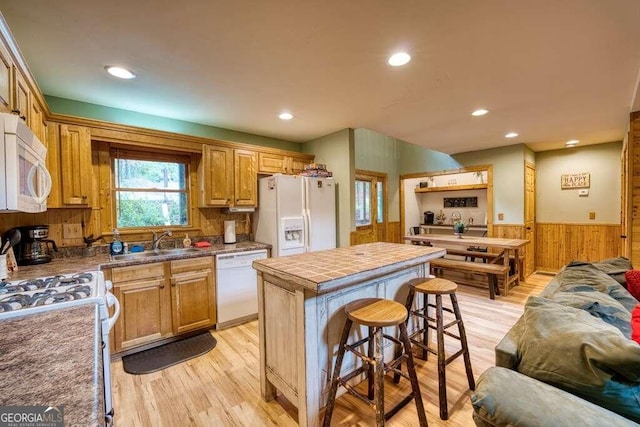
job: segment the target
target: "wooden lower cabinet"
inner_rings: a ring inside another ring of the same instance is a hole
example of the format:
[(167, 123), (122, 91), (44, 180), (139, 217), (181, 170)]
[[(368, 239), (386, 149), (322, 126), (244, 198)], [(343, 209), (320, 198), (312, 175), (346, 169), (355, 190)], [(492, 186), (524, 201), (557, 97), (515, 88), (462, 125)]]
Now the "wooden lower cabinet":
[(104, 274), (112, 280), (114, 293), (120, 302), (121, 310), (120, 316), (114, 327), (114, 352), (119, 352), (146, 345), (194, 330), (215, 326), (215, 287), (213, 271), (214, 264), (213, 257), (196, 258), (114, 268)]
[(213, 257), (205, 257), (171, 261), (171, 303), (173, 327), (173, 334), (180, 334), (197, 329), (214, 326), (216, 321), (215, 300), (215, 288), (213, 270)]

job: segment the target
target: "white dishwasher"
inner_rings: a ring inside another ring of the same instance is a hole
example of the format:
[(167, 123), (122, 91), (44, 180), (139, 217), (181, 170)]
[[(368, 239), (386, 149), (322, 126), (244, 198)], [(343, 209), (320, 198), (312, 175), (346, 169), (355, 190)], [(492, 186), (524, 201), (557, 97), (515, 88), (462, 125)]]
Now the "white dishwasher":
[(267, 250), (249, 251), (216, 255), (216, 278), (217, 328), (227, 326), (257, 317), (258, 308), (257, 287), (257, 273), (252, 266), (253, 261), (267, 258)]

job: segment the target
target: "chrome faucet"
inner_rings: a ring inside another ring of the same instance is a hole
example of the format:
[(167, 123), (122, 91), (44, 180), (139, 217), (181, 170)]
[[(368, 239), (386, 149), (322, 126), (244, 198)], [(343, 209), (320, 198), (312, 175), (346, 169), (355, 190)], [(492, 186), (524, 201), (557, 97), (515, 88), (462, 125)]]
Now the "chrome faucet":
[(152, 245), (154, 250), (158, 250), (160, 241), (164, 239), (165, 237), (169, 237), (172, 236), (172, 232), (169, 230), (164, 231), (159, 237), (156, 231), (150, 230), (152, 232), (153, 236)]

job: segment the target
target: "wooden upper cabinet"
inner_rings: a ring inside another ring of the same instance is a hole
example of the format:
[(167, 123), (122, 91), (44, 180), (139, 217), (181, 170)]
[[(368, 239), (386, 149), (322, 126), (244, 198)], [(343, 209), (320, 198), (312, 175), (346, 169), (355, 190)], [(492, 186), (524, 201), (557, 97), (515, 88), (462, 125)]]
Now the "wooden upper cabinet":
[(3, 112), (10, 112), (12, 108), (13, 89), (12, 78), (12, 62), (8, 50), (0, 43), (0, 107)]
[(32, 130), (36, 136), (41, 142), (45, 143), (46, 139), (46, 126), (44, 120), (44, 112), (40, 104), (33, 99), (30, 105), (31, 111), (29, 115), (30, 122), (29, 126)]
[(272, 153), (264, 153), (260, 152), (258, 155), (258, 173), (267, 174), (274, 174), (278, 173), (287, 174), (298, 174), (304, 170), (304, 165), (311, 162), (313, 160), (313, 156), (307, 156), (295, 157), (282, 154)]
[(203, 157), (200, 164), (199, 174), (201, 189), (201, 207), (222, 207), (245, 206), (257, 206), (257, 154), (249, 150), (235, 149), (210, 145), (204, 145), (203, 150)]
[(199, 172), (201, 191), (201, 207), (221, 207), (230, 206), (233, 198), (233, 149), (209, 145), (204, 145), (202, 158)]
[(89, 129), (85, 127), (69, 125), (60, 125), (60, 174), (62, 201), (63, 205), (73, 205), (90, 206), (91, 202), (92, 182), (93, 184), (92, 172), (91, 139)]
[(26, 81), (19, 70), (14, 65), (13, 72), (15, 89), (13, 106), (12, 111), (14, 112), (28, 124), (30, 123), (31, 103), (31, 93)]
[(257, 153), (248, 150), (234, 149), (234, 193), (235, 197), (234, 206), (257, 206)]
[(281, 173), (286, 174), (288, 169), (289, 157), (280, 154), (266, 153), (258, 153), (258, 170), (260, 173), (269, 174)]

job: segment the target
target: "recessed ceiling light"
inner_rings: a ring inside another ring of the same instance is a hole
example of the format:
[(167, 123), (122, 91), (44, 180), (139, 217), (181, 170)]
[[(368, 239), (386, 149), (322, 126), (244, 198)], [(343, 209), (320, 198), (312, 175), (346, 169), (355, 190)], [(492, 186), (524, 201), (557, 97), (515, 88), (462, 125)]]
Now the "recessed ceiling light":
[(132, 79), (136, 77), (136, 75), (132, 72), (131, 71), (121, 67), (115, 66), (105, 66), (105, 70), (110, 74), (113, 76), (123, 79)]
[(281, 112), (278, 117), (282, 120), (290, 120), (294, 117), (291, 113), (287, 112)]
[(568, 146), (574, 146), (579, 143), (579, 140), (572, 139), (572, 140), (567, 141), (565, 145)]
[(411, 60), (411, 56), (408, 53), (404, 52), (399, 52), (390, 56), (388, 60), (388, 64), (392, 66), (401, 66), (406, 64)]
[(515, 132), (510, 132), (505, 135), (506, 138), (514, 138), (518, 136), (519, 134)]
[(485, 109), (478, 109), (472, 112), (473, 117), (474, 116), (482, 116), (488, 113), (489, 111)]

